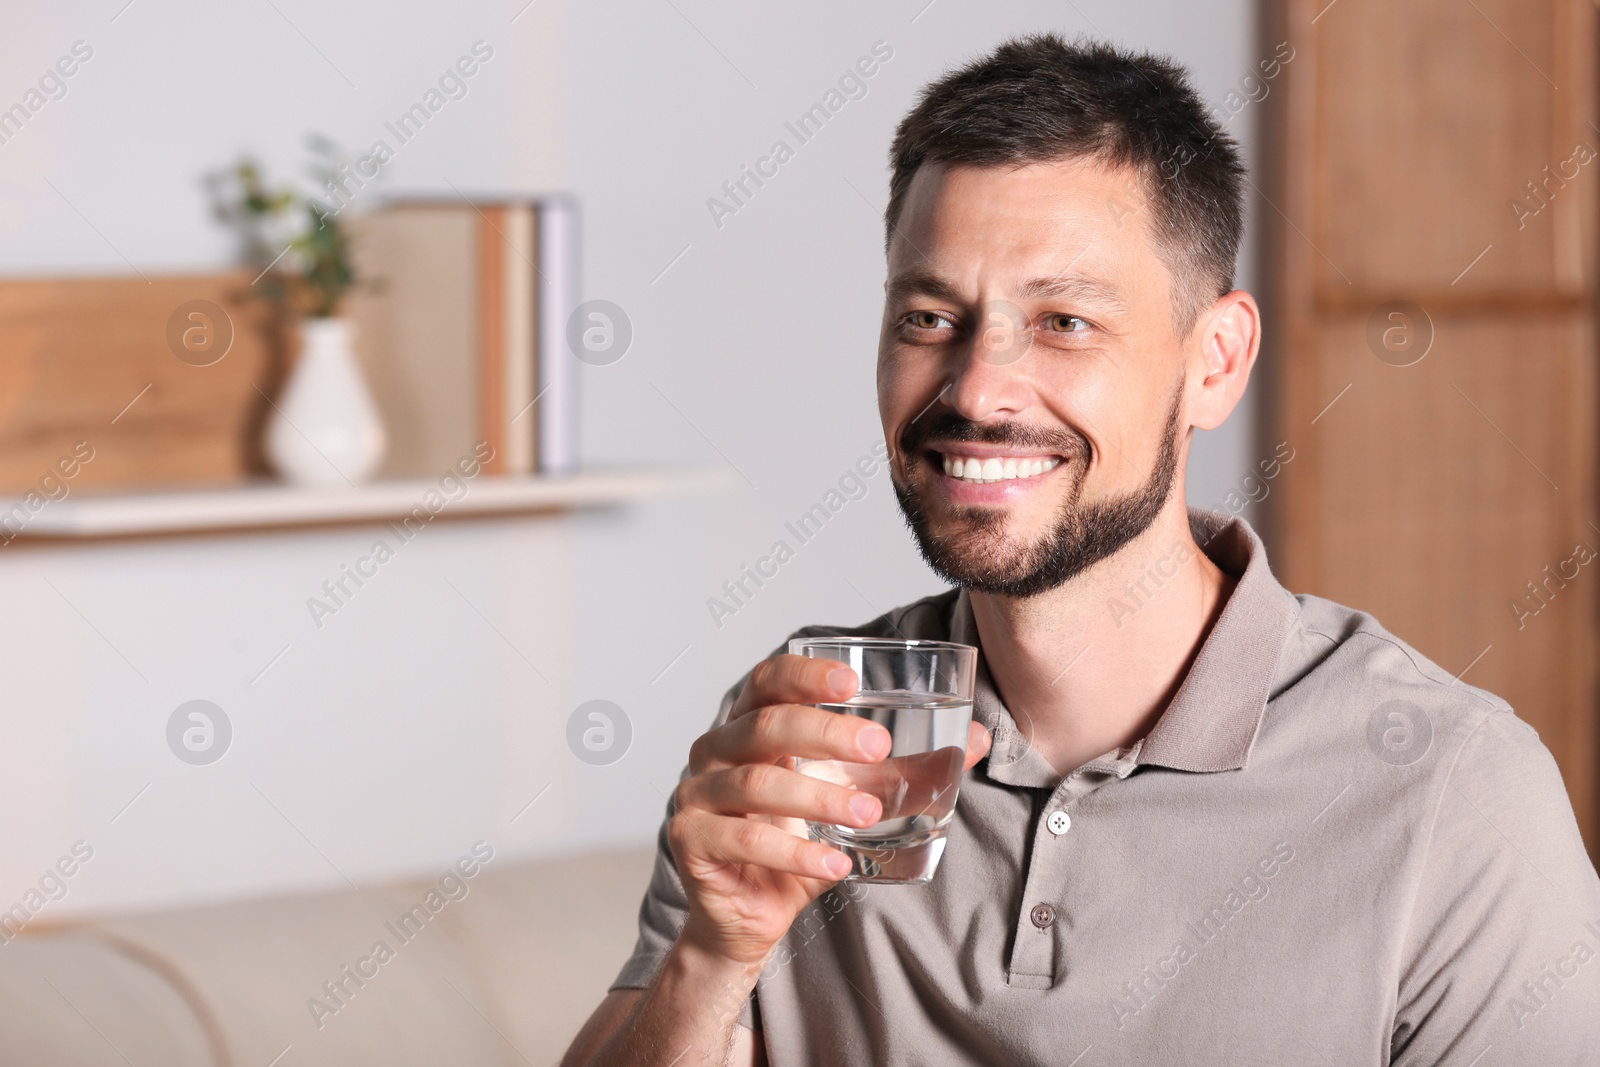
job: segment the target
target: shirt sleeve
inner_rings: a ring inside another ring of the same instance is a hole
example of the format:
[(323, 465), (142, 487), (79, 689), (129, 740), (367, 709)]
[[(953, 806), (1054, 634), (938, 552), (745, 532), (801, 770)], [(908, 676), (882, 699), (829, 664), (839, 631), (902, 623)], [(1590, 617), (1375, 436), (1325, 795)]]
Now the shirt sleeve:
[(1587, 857), (1557, 765), (1532, 728), (1504, 708), (1489, 713), (1466, 739), (1442, 790), (1402, 957), (1391, 1049), (1393, 1067), (1459, 1063), (1581, 1064), (1600, 1050), (1600, 878)]
[[(669, 846), (667, 825), (676, 810), (670, 797), (657, 836), (657, 853), (653, 872), (639, 912), (639, 935), (632, 953), (611, 985), (610, 990), (647, 988), (652, 982), (688, 916), (688, 901)], [(725, 722), (735, 701), (748, 679), (748, 674), (724, 695), (713, 728)], [(743, 1005), (739, 1023), (749, 1029), (760, 1032), (752, 995)], [(680, 782), (690, 774), (687, 763), (679, 775)]]

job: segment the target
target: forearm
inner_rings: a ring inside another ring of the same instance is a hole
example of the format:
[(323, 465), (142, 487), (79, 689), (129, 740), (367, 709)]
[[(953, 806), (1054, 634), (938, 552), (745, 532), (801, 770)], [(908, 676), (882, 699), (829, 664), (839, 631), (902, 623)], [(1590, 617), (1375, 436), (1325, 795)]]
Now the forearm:
[(723, 1067), (731, 1062), (741, 1011), (755, 985), (760, 965), (741, 964), (702, 950), (680, 937), (668, 954), (657, 977), (628, 1017), (585, 1063), (589, 1067)]

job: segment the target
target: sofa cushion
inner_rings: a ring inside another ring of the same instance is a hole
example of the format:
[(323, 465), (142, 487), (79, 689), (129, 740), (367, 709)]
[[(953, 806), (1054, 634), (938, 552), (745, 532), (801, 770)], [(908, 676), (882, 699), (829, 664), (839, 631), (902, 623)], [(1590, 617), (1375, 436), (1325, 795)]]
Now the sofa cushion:
[(635, 847), (488, 867), (472, 881), (470, 894), (439, 917), (475, 971), (504, 1033), (528, 1062), (543, 1065), (558, 1061), (574, 1035), (600, 1001), (631, 951), (637, 935), (637, 915), (654, 863), (655, 847)]
[(496, 1030), (482, 987), (453, 947), (439, 917), (466, 902), (451, 903), (434, 915), (402, 921), (423, 899), (419, 891), (349, 890), (340, 892), (279, 897), (107, 920), (95, 925), (100, 932), (159, 963), (189, 987), (224, 1038), (231, 1063), (264, 1067), (292, 1047), (283, 1067), (356, 1066), (435, 1067), (439, 1064), (486, 1067), (522, 1062)]
[(70, 1064), (83, 1067), (125, 1067), (128, 1062), (179, 1067), (210, 1067), (217, 1062), (212, 1041), (194, 1008), (180, 991), (156, 970), (91, 933), (72, 931), (24, 935), (0, 945), (0, 1065)]

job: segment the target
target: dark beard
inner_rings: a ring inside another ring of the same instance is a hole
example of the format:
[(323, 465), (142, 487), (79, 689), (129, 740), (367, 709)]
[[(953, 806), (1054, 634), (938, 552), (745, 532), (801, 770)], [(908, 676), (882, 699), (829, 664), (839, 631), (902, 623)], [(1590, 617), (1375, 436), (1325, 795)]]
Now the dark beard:
[(1016, 598), (1033, 596), (1054, 589), (1101, 560), (1110, 557), (1150, 527), (1166, 503), (1176, 477), (1180, 389), (1171, 406), (1155, 468), (1145, 485), (1132, 493), (1084, 507), (1079, 505), (1091, 450), (1082, 435), (1053, 435), (1047, 443), (1038, 433), (1002, 425), (982, 427), (948, 411), (919, 427), (914, 421), (901, 435), (901, 453), (913, 462), (920, 462), (921, 443), (929, 440), (968, 441), (1054, 448), (1076, 465), (1071, 490), (1047, 536), (1031, 544), (1013, 549), (1002, 540), (1005, 512), (982, 507), (956, 509), (950, 523), (957, 531), (942, 536), (934, 531), (919, 497), (890, 473), (901, 511), (927, 564), (950, 583), (985, 593)]

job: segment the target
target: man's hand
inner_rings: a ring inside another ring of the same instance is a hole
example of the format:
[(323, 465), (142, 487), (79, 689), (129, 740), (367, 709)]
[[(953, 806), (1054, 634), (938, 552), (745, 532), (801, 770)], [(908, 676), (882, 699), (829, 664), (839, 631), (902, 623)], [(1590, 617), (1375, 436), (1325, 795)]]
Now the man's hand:
[[(828, 712), (809, 704), (848, 700), (860, 685), (853, 671), (840, 662), (782, 654), (758, 664), (723, 725), (699, 737), (689, 753), (690, 776), (678, 785), (668, 839), (689, 901), (689, 916), (678, 942), (739, 965), (762, 963), (802, 910), (852, 868), (842, 851), (806, 837), (805, 820), (866, 828), (882, 818), (881, 802), (870, 793), (802, 774), (794, 769), (794, 757), (880, 763), (892, 748), (889, 732), (871, 720)], [(989, 749), (990, 739), (982, 724), (971, 724), (964, 771), (974, 765)]]
[[(766, 1063), (759, 1037), (737, 1025), (738, 1015), (770, 953), (804, 908), (851, 869), (843, 852), (806, 837), (805, 820), (866, 828), (882, 818), (881, 802), (868, 791), (803, 775), (794, 769), (795, 757), (880, 765), (886, 777), (904, 785), (907, 769), (883, 763), (892, 743), (884, 727), (867, 719), (827, 712), (809, 704), (846, 701), (858, 691), (858, 678), (844, 663), (781, 654), (758, 664), (723, 725), (698, 738), (689, 755), (690, 775), (677, 787), (668, 839), (688, 899), (689, 917), (649, 989), (612, 991), (576, 1038), (562, 1063), (568, 1067)], [(969, 769), (990, 750), (988, 731), (972, 723), (964, 769)]]

